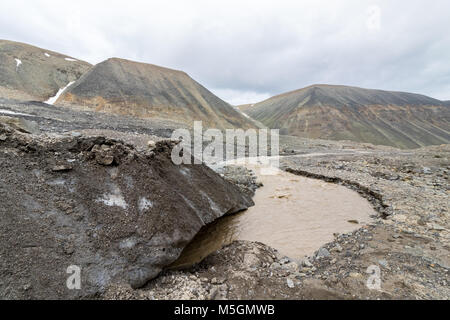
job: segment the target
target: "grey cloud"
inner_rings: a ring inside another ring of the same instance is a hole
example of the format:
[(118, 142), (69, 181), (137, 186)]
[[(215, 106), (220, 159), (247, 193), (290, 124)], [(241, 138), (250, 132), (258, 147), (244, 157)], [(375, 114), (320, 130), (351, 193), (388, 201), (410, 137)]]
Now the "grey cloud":
[(159, 2), (137, 1), (80, 1), (64, 4), (59, 1), (3, 1), (0, 5), (0, 38), (22, 41), (71, 55), (95, 63), (113, 56), (161, 65), (186, 71), (195, 79), (231, 103), (256, 102), (271, 95), (300, 88), (315, 83), (330, 83), (423, 93), (441, 99), (450, 99), (450, 39), (449, 0), (423, 1), (355, 1), (279, 1), (275, 2), (253, 1), (173, 1)]

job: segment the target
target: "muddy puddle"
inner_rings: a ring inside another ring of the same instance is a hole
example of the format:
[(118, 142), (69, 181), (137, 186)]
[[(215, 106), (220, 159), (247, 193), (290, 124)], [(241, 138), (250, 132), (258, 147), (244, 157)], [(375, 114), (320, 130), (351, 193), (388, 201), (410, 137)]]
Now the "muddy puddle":
[[(369, 202), (354, 191), (342, 186), (304, 177), (300, 177), (280, 170), (277, 175), (265, 175), (257, 174), (259, 180), (265, 185), (258, 189), (254, 198), (255, 206), (239, 214), (222, 218), (210, 225), (205, 227), (185, 249), (180, 257), (172, 267), (178, 268), (189, 266), (202, 260), (208, 255), (235, 240), (241, 240), (258, 241), (277, 249), (280, 253), (295, 259), (300, 259), (307, 255), (311, 255), (323, 245), (335, 239), (333, 233), (346, 233), (359, 228), (370, 221), (372, 216), (377, 214)], [(258, 173), (255, 167), (246, 166)]]

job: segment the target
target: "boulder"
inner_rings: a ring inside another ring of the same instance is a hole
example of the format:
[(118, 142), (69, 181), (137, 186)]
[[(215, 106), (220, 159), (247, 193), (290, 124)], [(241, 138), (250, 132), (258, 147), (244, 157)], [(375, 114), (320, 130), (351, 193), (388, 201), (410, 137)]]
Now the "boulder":
[(24, 118), (5, 116), (0, 116), (0, 123), (2, 123), (22, 132), (27, 133), (39, 134), (40, 132), (38, 124), (36, 122), (24, 119)]
[[(183, 249), (193, 238), (202, 227), (222, 216), (243, 210), (253, 205), (251, 198), (242, 193), (235, 185), (225, 180), (205, 165), (174, 165), (170, 157), (172, 142), (159, 141), (152, 153), (140, 153), (131, 146), (118, 141), (100, 137), (91, 138), (62, 136), (58, 137), (35, 136), (21, 133), (0, 123), (0, 136), (7, 137), (0, 142), (0, 240), (0, 299), (68, 299), (96, 297), (110, 285), (123, 283), (136, 288), (143, 286), (178, 258)], [(106, 154), (113, 156), (114, 162), (103, 163), (98, 159)]]

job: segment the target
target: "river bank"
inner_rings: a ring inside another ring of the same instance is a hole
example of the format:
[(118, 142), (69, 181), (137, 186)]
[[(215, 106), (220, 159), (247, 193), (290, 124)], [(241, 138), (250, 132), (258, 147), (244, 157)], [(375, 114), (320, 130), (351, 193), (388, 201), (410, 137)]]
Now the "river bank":
[[(324, 244), (333, 240), (333, 234), (353, 231), (369, 222), (378, 214), (366, 199), (360, 197), (358, 193), (343, 186), (314, 179), (298, 176), (281, 170), (275, 174), (268, 175), (258, 174), (257, 181), (261, 183), (262, 187), (256, 190), (254, 198), (255, 205), (244, 212), (217, 220), (208, 227), (202, 230), (183, 252), (180, 258), (175, 262), (174, 267), (188, 266), (200, 262), (208, 255), (237, 240), (261, 242), (274, 248), (292, 259), (301, 260), (304, 256), (311, 255)], [(253, 172), (260, 172), (261, 165), (246, 165)], [(226, 175), (233, 171), (237, 171), (240, 167), (226, 167)]]

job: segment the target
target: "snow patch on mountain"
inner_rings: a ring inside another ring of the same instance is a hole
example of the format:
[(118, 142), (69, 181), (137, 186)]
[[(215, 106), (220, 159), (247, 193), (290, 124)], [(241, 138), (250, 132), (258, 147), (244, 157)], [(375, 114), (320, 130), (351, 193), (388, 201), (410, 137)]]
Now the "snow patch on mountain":
[(22, 63), (23, 62), (19, 59), (15, 58), (16, 64), (16, 71), (18, 71), (18, 69)]
[(55, 96), (48, 99), (45, 103), (53, 105), (58, 99), (65, 90), (75, 82), (73, 81), (72, 81), (63, 88), (59, 89), (59, 90)]

